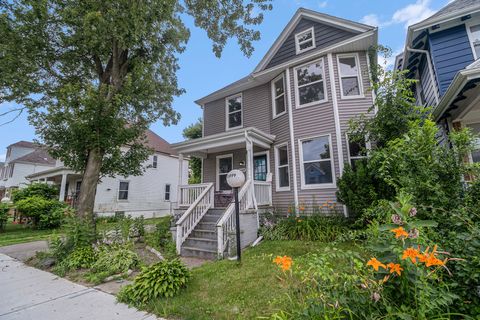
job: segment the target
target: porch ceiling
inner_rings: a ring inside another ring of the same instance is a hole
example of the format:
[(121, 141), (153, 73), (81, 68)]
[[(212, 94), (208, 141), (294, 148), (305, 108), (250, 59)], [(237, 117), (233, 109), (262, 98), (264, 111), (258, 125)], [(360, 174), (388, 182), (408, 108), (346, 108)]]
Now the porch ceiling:
[(171, 146), (179, 153), (200, 157), (204, 157), (209, 153), (214, 153), (229, 150), (244, 148), (247, 141), (247, 137), (252, 140), (254, 145), (268, 150), (275, 139), (275, 135), (268, 134), (256, 128), (250, 127), (249, 128), (245, 128), (233, 130), (200, 138), (198, 139), (190, 140), (174, 144)]
[(26, 176), (26, 179), (31, 180), (43, 179), (47, 179), (56, 177), (60, 176), (60, 178), (63, 174), (70, 175), (76, 175), (81, 176), (80, 174), (66, 167), (58, 167), (56, 168), (55, 168), (39, 172)]

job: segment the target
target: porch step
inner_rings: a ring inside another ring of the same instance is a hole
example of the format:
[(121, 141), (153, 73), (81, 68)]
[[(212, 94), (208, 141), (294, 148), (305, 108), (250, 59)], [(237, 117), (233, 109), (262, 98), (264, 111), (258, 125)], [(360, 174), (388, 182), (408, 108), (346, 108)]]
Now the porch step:
[(205, 222), (212, 222), (217, 223), (219, 219), (223, 216), (221, 215), (213, 215), (205, 214), (200, 221), (200, 223)]
[(201, 249), (193, 247), (182, 246), (181, 253), (182, 256), (189, 257), (196, 257), (210, 260), (214, 260), (217, 259), (217, 251), (215, 250)]
[(199, 249), (206, 250), (210, 250), (214, 251), (217, 250), (217, 241), (216, 239), (198, 238), (188, 237), (186, 241), (184, 243), (184, 247), (194, 248)]
[(191, 237), (196, 238), (213, 239), (213, 240), (217, 239), (217, 235), (215, 230), (204, 230), (195, 228), (190, 235)]
[(216, 230), (216, 226), (217, 222), (206, 222), (200, 221), (202, 222), (198, 223), (194, 230), (198, 228), (198, 229), (203, 230), (217, 231)]

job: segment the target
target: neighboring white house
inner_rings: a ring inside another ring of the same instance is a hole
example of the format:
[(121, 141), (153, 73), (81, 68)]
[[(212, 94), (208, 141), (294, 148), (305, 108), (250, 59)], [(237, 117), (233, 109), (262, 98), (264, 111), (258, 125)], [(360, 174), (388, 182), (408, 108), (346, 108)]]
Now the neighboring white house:
[[(163, 216), (170, 214), (177, 200), (177, 195), (179, 176), (184, 177), (181, 184), (187, 184), (188, 176), (188, 161), (184, 160), (182, 168), (183, 174), (179, 175), (179, 163), (177, 155), (168, 142), (149, 130), (147, 134), (147, 145), (155, 151), (144, 164), (145, 170), (144, 174), (140, 176), (131, 176), (125, 177), (117, 176), (113, 178), (104, 177), (98, 185), (95, 200), (94, 212), (100, 215), (107, 215), (122, 214), (134, 216), (143, 215), (145, 218)], [(57, 160), (54, 166), (45, 170), (31, 174), (26, 177), (29, 181), (43, 181), (60, 185), (60, 192), (59, 199), (75, 206), (81, 183), (82, 175), (64, 166), (62, 162)]]
[(0, 168), (0, 198), (4, 197), (6, 193), (11, 193), (11, 190), (23, 187), (31, 182), (26, 179), (26, 176), (53, 168), (55, 165), (55, 160), (47, 153), (43, 147), (32, 142), (24, 141), (20, 141), (8, 146), (6, 156), (5, 163)]

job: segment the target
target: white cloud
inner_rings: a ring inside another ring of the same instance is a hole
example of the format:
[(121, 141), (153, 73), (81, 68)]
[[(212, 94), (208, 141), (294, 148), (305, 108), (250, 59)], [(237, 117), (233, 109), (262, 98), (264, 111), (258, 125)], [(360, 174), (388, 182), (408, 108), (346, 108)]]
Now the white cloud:
[(6, 157), (6, 154), (0, 154), (0, 162), (1, 162), (5, 161)]
[(319, 8), (324, 8), (328, 5), (328, 1), (323, 1), (318, 3)]
[(379, 27), (383, 27), (388, 26), (394, 24), (403, 24), (407, 27), (418, 22), (427, 18), (436, 12), (430, 8), (430, 4), (431, 0), (417, 0), (416, 2), (408, 5), (395, 11), (390, 20), (383, 21), (374, 13), (366, 15), (361, 19), (361, 22), (370, 25)]
[(418, 22), (423, 20), (427, 18), (436, 12), (429, 7), (431, 0), (418, 0), (413, 4), (408, 5), (400, 9), (395, 12), (392, 17), (392, 23), (405, 23), (406, 28), (407, 27)]

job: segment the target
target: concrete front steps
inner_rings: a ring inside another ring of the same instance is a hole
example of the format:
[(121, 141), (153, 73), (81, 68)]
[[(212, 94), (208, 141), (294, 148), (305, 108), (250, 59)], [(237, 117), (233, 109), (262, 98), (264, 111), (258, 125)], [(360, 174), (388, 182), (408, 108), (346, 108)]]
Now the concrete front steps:
[(210, 209), (200, 221), (182, 245), (181, 252), (181, 256), (190, 257), (194, 257), (212, 260), (217, 259), (217, 237), (216, 224), (223, 214), (225, 209)]

